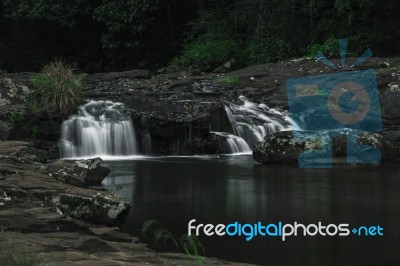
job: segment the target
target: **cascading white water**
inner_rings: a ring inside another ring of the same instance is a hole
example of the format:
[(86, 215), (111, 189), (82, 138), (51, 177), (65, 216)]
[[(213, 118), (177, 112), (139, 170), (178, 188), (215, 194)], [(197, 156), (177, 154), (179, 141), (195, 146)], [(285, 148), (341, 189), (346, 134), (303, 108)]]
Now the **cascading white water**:
[[(246, 152), (250, 152), (252, 147), (258, 142), (262, 141), (266, 135), (275, 132), (289, 130), (301, 130), (301, 127), (289, 117), (287, 112), (281, 112), (273, 108), (270, 108), (264, 104), (257, 104), (250, 101), (245, 96), (240, 96), (239, 99), (244, 103), (240, 105), (232, 103), (225, 105), (225, 111), (233, 131), (233, 135), (228, 133), (216, 132), (219, 135), (224, 136), (227, 140), (231, 153)], [(244, 143), (247, 145), (240, 145)]]
[(299, 125), (288, 116), (287, 112), (281, 112), (273, 108), (270, 108), (264, 104), (257, 104), (250, 101), (245, 96), (240, 96), (239, 99), (244, 103), (241, 105), (237, 105), (232, 103), (225, 107), (226, 113), (234, 131), (234, 134), (242, 138), (251, 146), (263, 140), (266, 135), (272, 133), (280, 131), (291, 130), (291, 129), (300, 130)]
[(79, 107), (78, 115), (74, 115), (62, 123), (61, 142), (62, 156), (67, 158), (76, 157), (85, 157), (107, 155), (132, 155), (137, 154), (137, 149), (136, 138), (133, 124), (129, 114), (125, 114), (123, 104), (109, 101), (91, 101), (86, 104)]
[(228, 147), (227, 147), (231, 154), (232, 153), (250, 153), (251, 151), (250, 147), (249, 146), (244, 139), (235, 135), (223, 132), (213, 132), (217, 135), (224, 137), (226, 140)]

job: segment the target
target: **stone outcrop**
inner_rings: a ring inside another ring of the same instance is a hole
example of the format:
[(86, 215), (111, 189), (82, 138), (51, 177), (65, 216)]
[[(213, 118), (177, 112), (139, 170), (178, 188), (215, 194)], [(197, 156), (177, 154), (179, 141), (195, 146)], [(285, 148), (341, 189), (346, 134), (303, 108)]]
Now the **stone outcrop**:
[(51, 163), (48, 166), (53, 175), (57, 178), (60, 179), (69, 184), (80, 187), (96, 186), (100, 186), (103, 179), (111, 172), (108, 168), (101, 166), (102, 159), (98, 158), (83, 160), (58, 160)]
[[(9, 141), (0, 141), (0, 172), (1, 176), (0, 185), (0, 193), (11, 200), (1, 202), (3, 206), (7, 206), (12, 203), (14, 198), (18, 200), (30, 200), (27, 202), (38, 202), (52, 208), (59, 213), (65, 216), (90, 221), (96, 223), (108, 225), (120, 225), (128, 214), (130, 209), (130, 203), (114, 194), (106, 191), (100, 188), (96, 190), (83, 188), (94, 184), (99, 185), (104, 178), (110, 173), (109, 169), (101, 166), (101, 159), (99, 158), (88, 160), (66, 161), (57, 161), (50, 164), (45, 164), (47, 155), (46, 151), (33, 148), (27, 142)], [(70, 179), (64, 178), (69, 175)], [(66, 182), (73, 180), (75, 182)]]
[[(334, 164), (346, 164), (348, 152), (347, 138), (349, 135), (358, 136), (357, 139), (358, 144), (371, 146), (380, 151), (381, 157), (381, 163), (399, 163), (400, 150), (398, 146), (388, 141), (378, 134), (348, 129), (340, 129), (338, 130), (328, 130), (315, 132), (309, 131), (285, 131), (272, 134), (266, 136), (263, 141), (254, 146), (253, 156), (256, 161), (266, 164), (286, 164), (297, 163), (301, 153), (308, 151), (317, 151), (323, 149), (323, 142), (332, 139), (332, 156)], [(322, 153), (320, 157), (316, 156), (312, 161), (306, 163), (318, 164), (325, 163), (326, 156)], [(367, 149), (362, 151), (367, 156), (370, 151)], [(348, 147), (351, 149), (354, 147)]]

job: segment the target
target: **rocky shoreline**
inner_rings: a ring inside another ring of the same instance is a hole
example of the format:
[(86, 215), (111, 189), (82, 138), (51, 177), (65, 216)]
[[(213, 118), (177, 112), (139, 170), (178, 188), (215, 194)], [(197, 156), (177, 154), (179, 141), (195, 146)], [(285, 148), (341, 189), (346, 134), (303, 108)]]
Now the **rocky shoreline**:
[[(129, 235), (121, 232), (119, 227), (124, 221), (130, 210), (131, 203), (99, 186), (102, 180), (110, 171), (106, 168), (101, 166), (101, 159), (69, 161), (46, 161), (47, 152), (32, 147), (30, 143), (18, 141), (0, 141), (0, 265), (19, 265), (17, 261), (24, 260), (32, 261), (32, 265), (171, 265), (191, 264), (199, 259), (176, 253), (160, 253), (148, 248)], [(223, 265), (236, 265), (238, 264), (209, 258), (205, 258), (208, 264)]]

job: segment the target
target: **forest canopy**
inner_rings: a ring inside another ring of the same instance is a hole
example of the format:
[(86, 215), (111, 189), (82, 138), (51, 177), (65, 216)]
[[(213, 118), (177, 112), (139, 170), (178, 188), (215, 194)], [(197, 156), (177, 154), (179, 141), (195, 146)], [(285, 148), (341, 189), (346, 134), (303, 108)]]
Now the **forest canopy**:
[(234, 59), (241, 65), (246, 65), (281, 61), (289, 58), (314, 55), (316, 51), (321, 50), (333, 56), (338, 55), (337, 38), (348, 38), (350, 55), (358, 56), (367, 48), (371, 48), (376, 56), (399, 56), (400, 38), (400, 1), (396, 0), (208, 0), (17, 0), (3, 0), (0, 9), (0, 69), (11, 72), (20, 71), (34, 71), (55, 58), (63, 58), (75, 67), (87, 72), (112, 71), (140, 68), (155, 69), (170, 65), (211, 70), (229, 60)]

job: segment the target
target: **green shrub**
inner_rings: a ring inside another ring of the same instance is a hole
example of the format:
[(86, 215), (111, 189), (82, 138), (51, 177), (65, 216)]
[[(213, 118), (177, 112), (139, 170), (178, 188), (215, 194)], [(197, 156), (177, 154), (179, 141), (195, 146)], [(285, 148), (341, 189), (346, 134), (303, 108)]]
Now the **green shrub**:
[(8, 113), (6, 121), (13, 124), (19, 132), (19, 136), (30, 137), (34, 138), (38, 135), (39, 131), (39, 126), (34, 123), (34, 121), (29, 120), (29, 113), (27, 116), (27, 112), (26, 110), (22, 110), (20, 111), (13, 111)]
[(316, 56), (317, 52), (321, 51), (323, 53), (328, 56), (334, 56), (339, 57), (340, 53), (338, 43), (338, 39), (332, 37), (327, 39), (324, 43), (320, 44), (315, 44), (309, 45), (305, 51), (305, 54), (310, 57), (313, 58)]
[(222, 85), (235, 86), (239, 84), (240, 82), (240, 80), (238, 76), (223, 76), (225, 77), (221, 77), (216, 80), (217, 83)]
[(190, 31), (185, 34), (185, 44), (181, 55), (172, 60), (172, 64), (191, 68), (195, 68), (208, 71), (221, 65), (233, 57), (238, 58), (241, 51), (237, 39), (233, 36), (231, 27), (229, 21), (221, 20), (218, 13), (214, 11), (203, 11), (198, 13), (199, 17), (188, 25), (191, 27)]
[[(313, 44), (308, 46), (304, 51), (307, 56), (314, 58), (319, 50), (326, 55), (326, 56), (340, 58), (340, 51), (338, 42), (339, 38), (331, 37), (327, 39), (321, 44)], [(347, 50), (347, 57), (355, 57), (359, 56), (369, 47), (371, 47), (372, 43), (371, 36), (366, 35), (362, 33), (349, 37), (349, 46)]]
[(250, 64), (262, 64), (272, 62), (277, 62), (285, 60), (290, 57), (289, 50), (284, 41), (277, 30), (266, 29), (262, 27), (258, 27), (255, 31), (253, 35), (249, 38), (248, 43), (246, 50), (247, 55), (247, 59)]
[(7, 118), (8, 122), (9, 122), (17, 126), (17, 127), (21, 127), (24, 126), (25, 122), (26, 122), (25, 119), (26, 112), (24, 110), (17, 112), (13, 111), (9, 113)]
[(200, 37), (193, 42), (186, 44), (183, 51), (182, 55), (174, 59), (172, 63), (180, 66), (196, 68), (203, 70), (209, 70), (220, 65), (224, 63), (230, 59), (235, 55), (237, 50), (237, 46), (234, 40), (233, 40), (212, 34), (207, 34)]
[(57, 60), (45, 66), (41, 72), (37, 74), (32, 78), (33, 84), (37, 89), (37, 107), (42, 110), (45, 110), (52, 114), (66, 116), (74, 112), (77, 107), (81, 102), (83, 98), (82, 85), (82, 76), (75, 74), (71, 66), (60, 60)]

